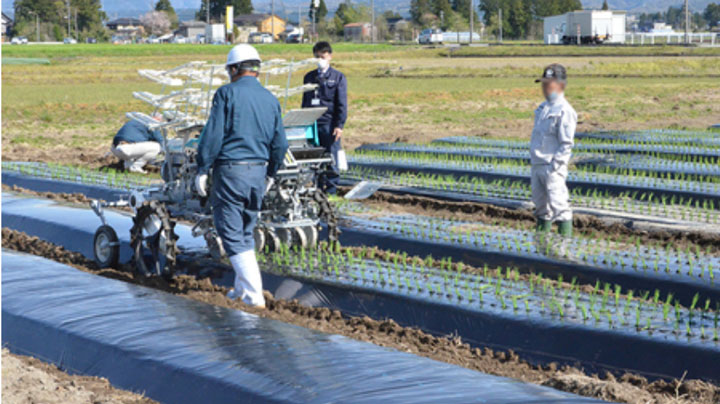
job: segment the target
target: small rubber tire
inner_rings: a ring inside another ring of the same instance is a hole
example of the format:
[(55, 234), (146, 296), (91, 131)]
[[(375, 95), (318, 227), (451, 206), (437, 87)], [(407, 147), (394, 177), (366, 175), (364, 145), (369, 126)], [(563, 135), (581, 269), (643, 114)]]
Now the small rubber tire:
[(119, 260), (119, 240), (116, 233), (113, 228), (107, 225), (101, 225), (96, 231), (94, 236), (93, 247), (94, 259), (97, 265), (101, 268), (117, 268)]

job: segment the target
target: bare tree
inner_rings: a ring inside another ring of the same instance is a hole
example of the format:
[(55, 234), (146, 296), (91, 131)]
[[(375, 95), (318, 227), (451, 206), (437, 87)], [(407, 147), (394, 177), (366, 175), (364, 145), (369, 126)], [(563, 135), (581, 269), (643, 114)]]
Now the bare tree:
[(165, 12), (155, 11), (151, 11), (141, 16), (140, 20), (146, 32), (155, 35), (162, 35), (168, 32), (170, 28), (171, 24), (170, 20)]

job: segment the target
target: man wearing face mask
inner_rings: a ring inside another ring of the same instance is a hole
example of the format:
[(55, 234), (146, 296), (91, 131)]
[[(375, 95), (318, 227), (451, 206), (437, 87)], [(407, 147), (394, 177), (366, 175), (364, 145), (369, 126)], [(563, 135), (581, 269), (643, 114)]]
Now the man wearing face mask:
[(532, 200), (535, 206), (535, 214), (537, 221), (537, 231), (546, 232), (550, 230), (553, 222), (558, 222), (560, 234), (568, 238), (572, 233), (572, 213), (569, 203), (569, 194), (566, 184), (568, 169), (577, 121), (577, 114), (565, 98), (564, 91), (567, 81), (565, 68), (559, 64), (551, 64), (544, 69), (542, 77), (535, 81), (542, 83), (543, 93), (546, 99), (536, 110), (530, 144)]
[[(329, 66), (332, 58), (332, 48), (328, 42), (322, 41), (315, 44), (313, 48), (313, 54), (318, 60), (318, 69), (308, 72), (304, 78), (304, 83), (318, 84), (317, 90), (307, 92), (303, 95), (302, 108), (327, 107), (326, 112), (317, 120), (319, 141), (322, 146), (333, 155), (335, 162), (338, 162), (338, 153), (342, 150), (341, 139), (345, 122), (347, 118), (347, 82), (344, 74)], [(332, 168), (333, 172), (328, 174), (327, 178), (320, 184), (327, 193), (334, 194), (339, 180), (339, 170), (336, 163)]]
[(233, 47), (227, 57), (226, 68), (230, 77), (230, 83), (218, 88), (213, 99), (210, 114), (199, 141), (197, 158), (198, 172), (195, 181), (196, 192), (202, 197), (206, 197), (208, 174), (212, 168), (212, 188), (211, 203), (215, 227), (235, 272), (234, 288), (229, 293), (229, 297), (242, 299), (246, 304), (264, 308), (265, 302), (262, 292), (262, 280), (255, 254), (253, 233), (266, 188), (266, 177), (272, 178), (280, 167), (288, 147), (283, 125), (280, 105), (276, 97), (261, 85), (257, 78), (259, 73), (261, 60), (258, 53), (252, 46), (243, 44)]

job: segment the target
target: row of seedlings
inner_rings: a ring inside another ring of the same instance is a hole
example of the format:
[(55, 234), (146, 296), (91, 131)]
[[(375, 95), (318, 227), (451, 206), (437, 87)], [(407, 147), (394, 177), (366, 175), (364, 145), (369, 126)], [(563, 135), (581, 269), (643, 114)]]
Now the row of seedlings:
[[(528, 160), (508, 159), (488, 156), (446, 155), (434, 155), (426, 153), (394, 151), (390, 152), (369, 150), (352, 153), (349, 159), (350, 163), (387, 167), (390, 171), (394, 169), (410, 169), (419, 167), (443, 170), (452, 170), (476, 172), (480, 174), (493, 174), (501, 176), (522, 177), (530, 178), (530, 166)], [(618, 167), (603, 165), (582, 165), (575, 168), (568, 173), (568, 181), (588, 183), (600, 186), (615, 185), (645, 189), (695, 193), (709, 195), (720, 195), (720, 176), (682, 173)]]
[(700, 144), (720, 147), (720, 138), (717, 137), (717, 131), (691, 131), (662, 129), (660, 130), (628, 131), (611, 131), (588, 133), (582, 132), (576, 133), (576, 139), (580, 140), (593, 139), (611, 141), (633, 141), (647, 143), (657, 143), (659, 142), (673, 144)]
[(386, 292), (417, 299), (456, 306), (471, 310), (518, 318), (538, 319), (559, 325), (598, 328), (629, 334), (640, 334), (646, 338), (676, 341), (684, 343), (718, 348), (719, 334), (718, 311), (720, 304), (695, 294), (689, 307), (683, 307), (672, 293), (663, 296), (659, 290), (640, 292), (623, 289), (620, 285), (597, 282), (593, 287), (581, 287), (574, 278), (567, 283), (560, 274), (556, 281), (540, 273), (523, 276), (517, 269), (497, 267), (468, 272), (462, 262), (453, 263), (450, 258), (441, 260), (439, 266), (432, 265), (436, 262), (432, 257), (408, 259), (406, 254), (395, 254), (391, 260), (381, 260), (372, 248), (336, 250), (322, 248), (318, 249), (284, 249), (271, 253), (262, 253), (258, 255), (263, 270), (282, 275), (366, 289), (371, 292)]
[[(366, 145), (356, 149), (350, 157), (358, 162), (376, 162), (387, 159), (391, 161), (415, 160), (424, 165), (437, 159), (452, 163), (451, 165), (466, 169), (472, 169), (478, 165), (489, 164), (513, 164), (509, 160), (518, 160), (526, 164), (530, 161), (528, 149), (507, 149), (487, 147), (469, 148), (458, 146), (439, 146), (435, 144), (417, 144), (393, 143), (389, 144)], [(716, 159), (705, 156), (654, 153), (632, 154), (614, 154), (606, 155), (594, 152), (577, 152), (573, 154), (574, 164), (592, 171), (593, 167), (613, 167), (618, 174), (620, 169), (649, 172), (655, 172), (660, 174), (671, 173), (674, 179), (683, 179), (695, 181), (703, 181), (702, 176), (720, 177), (720, 167)]]
[(149, 186), (158, 181), (143, 175), (121, 172), (111, 169), (102, 172), (85, 167), (64, 165), (55, 163), (15, 162), (2, 162), (2, 169), (6, 171), (41, 178), (79, 183), (89, 185), (98, 185), (125, 190), (129, 190), (135, 188)]
[[(710, 143), (700, 143), (694, 140), (688, 140), (681, 143), (665, 140), (644, 142), (640, 141), (616, 139), (612, 140), (588, 139), (583, 139), (574, 146), (574, 151), (595, 151), (605, 153), (616, 152), (649, 153), (653, 152), (671, 154), (692, 154), (717, 158), (720, 146)], [(469, 147), (489, 147), (519, 149), (529, 149), (529, 141), (518, 140), (490, 139), (482, 137), (455, 136), (438, 139), (432, 143), (443, 145), (463, 145)], [(709, 139), (715, 137), (717, 132), (708, 132)]]
[[(516, 201), (528, 201), (531, 197), (530, 186), (524, 181), (513, 181), (508, 179), (488, 181), (478, 177), (445, 175), (429, 173), (399, 173), (365, 167), (352, 166), (342, 176), (349, 181), (367, 180), (381, 182), (389, 187), (402, 188), (411, 194), (415, 190), (427, 190), (437, 195), (439, 190), (451, 199), (498, 199)], [(699, 201), (681, 196), (670, 196), (653, 192), (628, 191), (615, 195), (597, 188), (589, 189), (576, 188), (572, 190), (571, 203), (578, 207), (609, 210), (636, 215), (654, 216), (672, 219), (712, 224), (720, 224), (720, 207), (712, 200)]]
[(531, 229), (487, 224), (479, 222), (468, 222), (413, 215), (390, 215), (370, 211), (355, 204), (345, 203), (340, 208), (347, 225), (370, 231), (393, 233), (408, 239), (434, 243), (440, 243), (473, 249), (479, 252), (497, 252), (520, 257), (550, 258), (559, 262), (575, 263), (620, 273), (632, 271), (655, 277), (674, 279), (678, 277), (698, 285), (715, 285), (715, 279), (720, 273), (720, 256), (716, 255), (710, 246), (703, 249), (696, 245), (679, 249), (668, 243), (664, 247), (658, 243), (651, 245), (641, 242), (640, 236), (619, 235), (613, 238), (596, 235), (576, 235), (571, 239), (564, 239), (554, 233), (540, 236)]

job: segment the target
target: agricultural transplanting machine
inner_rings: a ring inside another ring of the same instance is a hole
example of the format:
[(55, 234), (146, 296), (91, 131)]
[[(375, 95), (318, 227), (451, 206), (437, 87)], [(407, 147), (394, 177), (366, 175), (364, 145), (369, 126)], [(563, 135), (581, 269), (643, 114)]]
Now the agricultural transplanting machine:
[[(151, 105), (154, 111), (152, 115), (139, 112), (129, 112), (126, 117), (139, 121), (152, 130), (161, 130), (164, 140), (163, 144), (164, 160), (161, 166), (162, 184), (133, 190), (127, 199), (111, 202), (93, 200), (90, 205), (103, 223), (94, 234), (94, 258), (101, 267), (115, 266), (119, 258), (119, 244), (116, 232), (107, 224), (103, 211), (106, 207), (130, 207), (134, 214), (130, 237), (134, 263), (139, 274), (147, 276), (172, 276), (179, 250), (174, 229), (176, 219), (192, 223), (192, 236), (205, 238), (208, 249), (204, 254), (218, 260), (225, 256), (222, 243), (215, 229), (209, 197), (201, 197), (193, 185), (197, 171), (197, 148), (202, 130), (208, 117), (215, 89), (228, 81), (224, 65), (211, 65), (204, 62), (191, 62), (166, 71), (139, 70), (140, 75), (162, 86), (161, 93), (135, 92), (134, 97)], [(283, 120), (289, 145), (282, 167), (269, 183), (255, 231), (256, 249), (274, 249), (281, 245), (307, 247), (317, 245), (322, 220), (327, 224), (329, 241), (336, 242), (338, 234), (336, 215), (326, 196), (317, 185), (333, 164), (332, 156), (319, 146), (316, 121), (324, 112), (324, 107), (288, 111)], [(265, 87), (278, 97), (284, 97), (285, 106), (289, 96), (315, 89), (315, 84), (290, 88), (291, 73), (315, 62), (313, 58), (300, 62), (273, 60), (263, 63), (261, 74), (265, 80)], [(288, 74), (286, 87), (268, 85), (269, 75)]]

